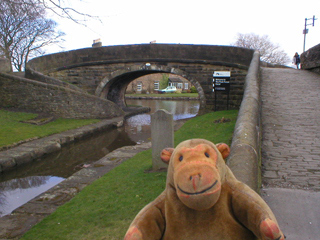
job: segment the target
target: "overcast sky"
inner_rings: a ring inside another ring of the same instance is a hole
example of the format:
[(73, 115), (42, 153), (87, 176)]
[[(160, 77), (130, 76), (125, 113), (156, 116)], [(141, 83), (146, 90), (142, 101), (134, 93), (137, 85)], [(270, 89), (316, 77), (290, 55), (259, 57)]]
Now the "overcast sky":
[[(101, 21), (91, 20), (87, 22), (88, 28), (70, 21), (54, 18), (59, 24), (59, 28), (66, 33), (64, 45), (64, 49), (50, 48), (50, 53), (90, 47), (95, 39), (101, 39), (103, 46), (148, 43), (153, 40), (159, 43), (202, 44), (217, 45), (229, 45), (235, 41), (237, 33), (254, 33), (260, 35), (268, 35), (273, 43), (277, 43), (291, 58), (295, 52), (301, 53), (303, 49), (303, 42), (304, 38), (303, 31), (306, 18), (312, 18), (314, 14), (319, 19), (315, 21), (315, 26), (308, 25), (309, 32), (306, 36), (306, 49), (320, 43), (320, 0), (307, 0), (303, 1), (291, 0), (271, 0), (267, 1), (255, 0), (196, 0), (192, 1), (184, 0), (163, 0), (159, 1), (135, 0), (67, 0), (71, 6), (80, 11), (93, 15), (99, 16)], [(312, 19), (306, 23), (311, 24)]]

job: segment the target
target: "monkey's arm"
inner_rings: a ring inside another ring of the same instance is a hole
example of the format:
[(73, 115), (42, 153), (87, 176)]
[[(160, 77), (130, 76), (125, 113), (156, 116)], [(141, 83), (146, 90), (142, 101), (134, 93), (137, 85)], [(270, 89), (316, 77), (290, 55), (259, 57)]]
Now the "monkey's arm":
[(240, 182), (236, 182), (232, 188), (233, 189), (232, 196), (232, 207), (234, 214), (239, 221), (245, 226), (253, 232), (259, 239), (266, 240), (284, 240), (284, 235), (282, 233), (274, 215), (269, 207), (261, 197), (254, 191), (246, 185)]
[(149, 240), (147, 239), (159, 240), (161, 239), (165, 228), (164, 207), (165, 192), (164, 192), (155, 199), (155, 200), (144, 207), (137, 215), (131, 224), (123, 240)]

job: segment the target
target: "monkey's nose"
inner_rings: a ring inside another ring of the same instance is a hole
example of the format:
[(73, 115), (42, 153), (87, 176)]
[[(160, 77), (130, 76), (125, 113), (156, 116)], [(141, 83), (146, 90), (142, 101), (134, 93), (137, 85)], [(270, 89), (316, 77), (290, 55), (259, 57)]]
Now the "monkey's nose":
[(201, 174), (200, 173), (198, 174), (191, 175), (189, 179), (191, 180), (196, 179), (200, 179), (201, 178)]
[(189, 178), (191, 182), (192, 180), (192, 183), (194, 191), (197, 191), (197, 189), (200, 183), (201, 179), (201, 175), (200, 173), (198, 174), (191, 175)]

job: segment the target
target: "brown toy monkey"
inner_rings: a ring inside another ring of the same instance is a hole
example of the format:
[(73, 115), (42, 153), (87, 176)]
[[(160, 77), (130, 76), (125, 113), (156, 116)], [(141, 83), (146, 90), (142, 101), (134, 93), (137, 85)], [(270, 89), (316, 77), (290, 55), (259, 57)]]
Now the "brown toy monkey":
[(161, 154), (162, 160), (169, 163), (167, 176), (166, 189), (157, 198), (142, 209), (131, 224), (125, 236), (124, 240), (170, 240), (248, 240), (252, 239), (273, 240), (284, 240), (284, 237), (271, 210), (260, 196), (245, 184), (238, 181), (223, 160), (229, 155), (230, 149), (226, 144), (215, 144), (203, 139), (192, 139), (180, 143), (176, 148), (164, 149)]

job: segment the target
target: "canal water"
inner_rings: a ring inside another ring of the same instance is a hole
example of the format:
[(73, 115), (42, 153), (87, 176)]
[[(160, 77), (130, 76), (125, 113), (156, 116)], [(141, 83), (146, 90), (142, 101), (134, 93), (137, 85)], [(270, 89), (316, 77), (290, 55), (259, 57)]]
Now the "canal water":
[(182, 100), (175, 101), (171, 100), (146, 100), (126, 99), (127, 105), (137, 105), (151, 108), (150, 113), (133, 116), (126, 120), (123, 127), (114, 129), (110, 129), (77, 142), (75, 142), (64, 147), (58, 152), (45, 157), (38, 161), (33, 162), (15, 170), (0, 175), (0, 217), (10, 213), (16, 208), (20, 206), (42, 193), (51, 188), (81, 169), (100, 159), (110, 152), (118, 148), (150, 141), (151, 133), (150, 129), (151, 119), (150, 115), (159, 109), (164, 109), (173, 114), (174, 121), (191, 118), (197, 115), (199, 108), (199, 101), (195, 100), (182, 101)]

